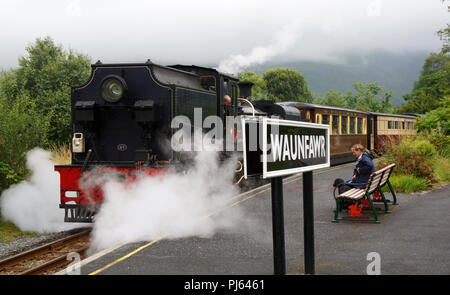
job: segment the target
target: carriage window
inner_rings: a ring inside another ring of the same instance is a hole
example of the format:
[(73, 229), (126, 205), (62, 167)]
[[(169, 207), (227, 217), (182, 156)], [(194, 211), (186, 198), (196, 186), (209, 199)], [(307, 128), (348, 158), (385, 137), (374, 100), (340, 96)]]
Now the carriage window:
[(397, 121), (393, 122), (395, 123), (395, 129), (399, 129), (399, 122)]
[(402, 122), (402, 129), (406, 129), (405, 126), (405, 122)]
[(347, 116), (342, 116), (341, 119), (341, 134), (347, 134), (347, 130), (348, 118)]
[(388, 121), (388, 129), (393, 129), (393, 127), (392, 124), (393, 126), (392, 121)]
[(332, 134), (338, 134), (339, 132), (339, 116), (335, 115), (332, 115)]
[(349, 123), (350, 127), (349, 134), (355, 134), (355, 119), (354, 117), (350, 117), (350, 125)]
[(322, 115), (322, 124), (329, 125), (329, 115)]
[(363, 119), (361, 118), (357, 118), (357, 132), (358, 134), (362, 134), (363, 132)]

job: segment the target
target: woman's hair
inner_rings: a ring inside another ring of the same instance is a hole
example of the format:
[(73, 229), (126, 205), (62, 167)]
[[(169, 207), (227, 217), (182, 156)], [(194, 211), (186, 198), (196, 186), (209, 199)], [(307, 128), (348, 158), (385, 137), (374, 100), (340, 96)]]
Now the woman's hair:
[(358, 150), (360, 151), (369, 153), (369, 149), (368, 151), (362, 144), (356, 144), (352, 146), (351, 149), (352, 150)]

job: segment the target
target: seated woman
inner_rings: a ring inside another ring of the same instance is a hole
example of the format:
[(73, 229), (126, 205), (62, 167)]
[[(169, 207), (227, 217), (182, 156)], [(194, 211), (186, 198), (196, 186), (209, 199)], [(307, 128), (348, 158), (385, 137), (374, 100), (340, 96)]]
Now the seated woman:
[(351, 150), (353, 154), (357, 159), (356, 166), (354, 170), (352, 179), (347, 180), (345, 183), (353, 188), (365, 188), (370, 177), (370, 175), (376, 171), (374, 164), (372, 161), (373, 157), (367, 149), (366, 150), (362, 144), (356, 144), (352, 146)]

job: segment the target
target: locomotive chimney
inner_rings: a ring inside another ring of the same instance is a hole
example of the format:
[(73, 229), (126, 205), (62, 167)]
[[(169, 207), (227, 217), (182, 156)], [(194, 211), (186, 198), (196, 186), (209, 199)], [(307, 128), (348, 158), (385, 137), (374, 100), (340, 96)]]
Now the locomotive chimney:
[(251, 92), (251, 88), (255, 84), (249, 81), (243, 81), (238, 83), (239, 89), (239, 95), (241, 98), (245, 98), (247, 99), (251, 97), (252, 96)]

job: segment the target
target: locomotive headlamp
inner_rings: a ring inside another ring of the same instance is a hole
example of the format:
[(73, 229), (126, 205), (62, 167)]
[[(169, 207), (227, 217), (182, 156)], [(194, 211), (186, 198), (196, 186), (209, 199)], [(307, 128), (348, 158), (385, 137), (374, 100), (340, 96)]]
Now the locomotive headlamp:
[(105, 101), (113, 103), (119, 101), (123, 96), (127, 88), (125, 82), (121, 77), (113, 75), (115, 76), (107, 76), (103, 81), (101, 85), (101, 94)]
[(74, 133), (74, 135), (72, 141), (72, 151), (75, 153), (84, 153), (85, 151), (85, 146), (84, 137), (83, 133)]

